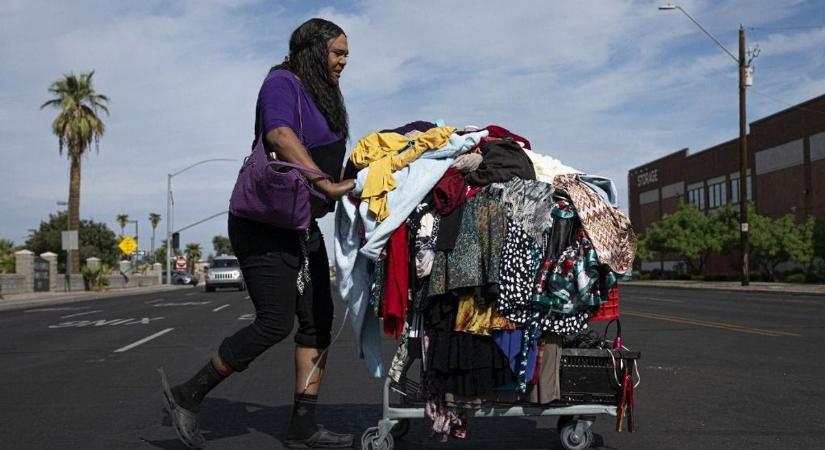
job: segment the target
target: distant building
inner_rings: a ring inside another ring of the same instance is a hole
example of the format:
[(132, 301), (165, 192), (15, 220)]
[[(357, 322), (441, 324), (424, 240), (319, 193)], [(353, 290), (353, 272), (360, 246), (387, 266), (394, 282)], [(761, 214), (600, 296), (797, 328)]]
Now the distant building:
[[(799, 222), (810, 216), (825, 221), (825, 94), (750, 123), (748, 139), (748, 152), (747, 199), (753, 201), (756, 212), (776, 219), (791, 212)], [(641, 233), (652, 223), (657, 221), (665, 214), (674, 212), (682, 201), (694, 203), (702, 210), (707, 212), (728, 203), (738, 205), (741, 197), (739, 190), (739, 151), (737, 138), (692, 154), (685, 148), (630, 170), (628, 176), (630, 218), (637, 233)], [(708, 268), (710, 272), (735, 272), (736, 262), (730, 258), (715, 258)], [(664, 257), (658, 261), (642, 262), (642, 270), (664, 269), (671, 271), (678, 262)]]

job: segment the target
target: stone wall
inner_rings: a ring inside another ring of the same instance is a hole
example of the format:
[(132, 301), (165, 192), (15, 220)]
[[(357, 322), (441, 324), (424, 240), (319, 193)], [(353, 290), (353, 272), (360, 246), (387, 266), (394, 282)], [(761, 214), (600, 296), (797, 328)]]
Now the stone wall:
[(25, 275), (13, 274), (0, 274), (0, 295), (5, 294), (14, 294), (24, 292), (24, 287), (26, 279)]

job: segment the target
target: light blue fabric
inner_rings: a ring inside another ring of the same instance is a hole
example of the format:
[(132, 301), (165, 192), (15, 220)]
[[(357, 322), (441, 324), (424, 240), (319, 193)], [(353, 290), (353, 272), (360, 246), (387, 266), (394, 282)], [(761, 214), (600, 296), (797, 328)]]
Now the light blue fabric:
[[(378, 318), (368, 312), (369, 288), (372, 280), (369, 271), (370, 260), (377, 260), (392, 233), (396, 230), (440, 179), (455, 160), (451, 158), (439, 159), (418, 158), (407, 167), (394, 173), (397, 187), (386, 195), (390, 214), (382, 223), (376, 223), (368, 212), (368, 203), (361, 203), (358, 209), (346, 195), (339, 200), (335, 215), (335, 236), (334, 245), (337, 285), (342, 299), (348, 309), (359, 350), (359, 356), (363, 358), (371, 376), (379, 378), (385, 374), (380, 348), (380, 334)], [(362, 191), (369, 169), (365, 168), (358, 173), (353, 195), (357, 196)], [(362, 224), (365, 231), (366, 244), (359, 249), (360, 242), (359, 229)]]
[(449, 138), (448, 144), (441, 148), (434, 150), (424, 152), (419, 158), (429, 159), (454, 158), (463, 153), (468, 151), (480, 143), (481, 139), (490, 135), (486, 129), (482, 131), (460, 135), (453, 133)]
[[(454, 161), (454, 157), (471, 149), (490, 133), (485, 130), (464, 135), (452, 134), (444, 148), (426, 152), (407, 167), (393, 173), (397, 187), (386, 195), (390, 214), (384, 221), (377, 223), (368, 211), (368, 204), (364, 202), (357, 207), (346, 195), (340, 199), (335, 214), (335, 233), (334, 248), (337, 286), (348, 311), (358, 344), (359, 357), (363, 358), (371, 376), (378, 378), (384, 376), (385, 372), (380, 347), (380, 330), (378, 318), (369, 312), (369, 294), (372, 281), (370, 271), (371, 261), (377, 261), (391, 235), (406, 219), (438, 182)], [(363, 190), (369, 170), (365, 168), (358, 172), (352, 196), (358, 197)], [(362, 247), (359, 230), (363, 226), (366, 242)]]
[(613, 181), (605, 177), (594, 175), (580, 175), (579, 179), (613, 206), (618, 206), (618, 197), (617, 190)]

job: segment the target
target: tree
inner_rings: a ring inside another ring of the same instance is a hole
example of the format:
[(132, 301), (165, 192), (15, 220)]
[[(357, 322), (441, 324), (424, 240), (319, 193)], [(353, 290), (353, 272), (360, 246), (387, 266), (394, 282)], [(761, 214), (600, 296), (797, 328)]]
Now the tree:
[(155, 232), (157, 226), (161, 220), (161, 215), (157, 213), (150, 213), (149, 218), (150, 223), (152, 228), (152, 232), (150, 248), (150, 255), (154, 255), (155, 251), (154, 252)]
[(732, 242), (732, 234), (729, 223), (728, 210), (724, 208), (713, 214), (703, 214), (696, 205), (688, 203), (682, 203), (674, 214), (665, 215), (660, 221), (650, 225), (640, 238), (642, 254), (648, 256), (654, 251), (678, 254), (684, 261), (691, 274), (697, 275), (701, 274), (708, 257), (713, 254), (717, 254), (730, 247)]
[(202, 254), (202, 249), (199, 243), (188, 243), (184, 251), (187, 261), (187, 268), (189, 272), (194, 272), (194, 264), (201, 258)]
[(116, 221), (120, 227), (121, 229), (120, 236), (122, 239), (125, 235), (125, 227), (128, 222), (129, 222), (129, 218), (128, 214), (118, 214), (116, 217)]
[(807, 267), (814, 259), (814, 242), (815, 220), (811, 216), (803, 224), (797, 224), (793, 215), (789, 214), (779, 219), (774, 220), (751, 211), (749, 217), (750, 236), (749, 241), (751, 255), (762, 270), (776, 280), (777, 276), (776, 268), (781, 262), (792, 261)]
[[(94, 71), (77, 75), (69, 74), (51, 84), (47, 91), (55, 97), (42, 104), (41, 109), (48, 107), (60, 108), (60, 112), (52, 123), (52, 131), (58, 138), (60, 155), (62, 155), (64, 147), (67, 147), (67, 155), (70, 161), (70, 179), (68, 209), (68, 230), (80, 230), (80, 200), (81, 159), (93, 141), (98, 150), (99, 140), (105, 130), (104, 124), (98, 115), (99, 110), (109, 114), (107, 104), (109, 100), (106, 96), (97, 93), (92, 82)], [(79, 273), (80, 265), (80, 254), (76, 251), (70, 251), (72, 273)]]
[[(84, 260), (90, 257), (99, 257), (102, 262), (111, 266), (116, 266), (121, 251), (117, 247), (117, 240), (114, 232), (105, 224), (83, 219), (79, 225), (79, 248), (78, 256)], [(54, 214), (50, 214), (48, 221), (41, 221), (39, 228), (31, 231), (24, 247), (38, 254), (49, 251), (58, 254), (58, 266), (60, 271), (64, 271), (66, 262), (65, 253), (61, 248), (62, 238), (61, 233), (66, 230), (67, 220), (66, 212), (61, 212)]]
[(15, 253), (19, 248), (10, 240), (0, 238), (0, 273), (14, 273), (16, 264)]
[(218, 255), (233, 255), (234, 253), (229, 238), (225, 236), (218, 235), (214, 236), (212, 241), (214, 252)]

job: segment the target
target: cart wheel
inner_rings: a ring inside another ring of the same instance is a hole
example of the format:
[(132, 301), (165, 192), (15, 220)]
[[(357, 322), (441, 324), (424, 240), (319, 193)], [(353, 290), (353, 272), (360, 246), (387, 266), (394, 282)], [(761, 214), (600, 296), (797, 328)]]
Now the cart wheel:
[(378, 427), (371, 427), (364, 431), (361, 438), (361, 448), (364, 450), (392, 450), (394, 446), (394, 440), (392, 434), (388, 434), (382, 439), (381, 439)]
[(409, 432), (410, 428), (410, 419), (399, 419), (397, 423), (393, 426), (390, 432), (393, 438), (398, 439), (402, 438)]
[(583, 450), (589, 448), (593, 441), (593, 434), (590, 428), (586, 429), (580, 436), (576, 436), (575, 433), (577, 421), (571, 420), (562, 427), (560, 433), (560, 438), (562, 445), (565, 450)]
[(563, 416), (559, 416), (557, 424), (557, 431), (560, 435), (563, 427), (568, 423), (572, 421), (573, 421), (573, 416), (569, 415), (561, 415)]

